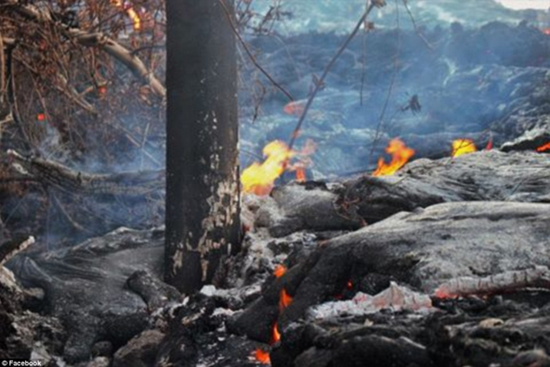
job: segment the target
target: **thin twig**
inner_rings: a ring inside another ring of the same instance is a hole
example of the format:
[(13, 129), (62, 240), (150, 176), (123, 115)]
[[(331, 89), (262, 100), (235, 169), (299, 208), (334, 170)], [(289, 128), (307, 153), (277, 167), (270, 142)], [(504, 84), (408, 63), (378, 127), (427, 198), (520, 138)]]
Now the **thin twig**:
[(297, 124), (292, 134), (290, 141), (288, 145), (291, 150), (298, 136), (304, 121), (311, 106), (318, 92), (323, 84), (325, 79), (338, 58), (339, 58), (344, 51), (358, 32), (369, 14), (375, 6), (375, 2), (371, 2), (369, 6), (357, 23), (354, 29), (340, 48), (325, 68), (320, 78), (315, 84), (314, 88), (308, 100)]
[(372, 164), (372, 158), (378, 142), (380, 138), (380, 133), (391, 96), (392, 95), (396, 79), (398, 72), (398, 66), (401, 49), (401, 43), (400, 24), (399, 11), (398, 0), (396, 0), (396, 7), (397, 39), (397, 49), (396, 54), (394, 60), (394, 69), (383, 107), (381, 111), (374, 138), (369, 155), (369, 160), (368, 158), (369, 165)]
[(234, 33), (251, 61), (258, 70), (278, 89), (284, 94), (285, 94), (290, 101), (294, 100), (293, 96), (286, 90), (277, 82), (271, 76), (258, 62), (248, 47), (246, 43), (240, 34), (234, 22), (230, 12), (227, 6), (223, 0), (218, 0), (223, 9), (225, 13), (231, 28)]
[(434, 51), (434, 48), (430, 43), (425, 37), (418, 27), (415, 19), (408, 5), (408, 0), (402, 0), (405, 8), (411, 20), (416, 33), (425, 44), (431, 51)]

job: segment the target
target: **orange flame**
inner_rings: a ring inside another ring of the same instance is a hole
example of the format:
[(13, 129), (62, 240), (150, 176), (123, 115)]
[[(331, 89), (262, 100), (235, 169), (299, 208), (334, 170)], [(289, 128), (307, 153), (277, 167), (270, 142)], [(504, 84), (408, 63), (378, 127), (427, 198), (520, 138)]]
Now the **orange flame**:
[(37, 116), (37, 120), (40, 122), (42, 122), (46, 120), (46, 114), (42, 113), (39, 113)]
[(453, 141), (452, 146), (452, 151), (451, 155), (453, 158), (456, 157), (466, 154), (472, 153), (477, 151), (477, 149), (472, 139), (458, 139)]
[[(264, 147), (263, 153), (266, 158), (263, 163), (255, 162), (244, 170), (241, 176), (241, 180), (243, 192), (248, 193), (252, 193), (261, 196), (270, 194), (276, 180), (283, 174), (285, 170), (297, 172), (297, 180), (305, 179), (305, 168), (310, 162), (308, 156), (314, 153), (316, 146), (314, 142), (310, 140), (306, 141), (305, 147), (300, 151), (291, 150), (284, 142), (277, 140), (270, 143)], [(299, 156), (300, 162), (293, 165), (288, 165), (289, 159)]]
[(384, 176), (393, 174), (406, 164), (415, 153), (415, 150), (408, 147), (398, 138), (391, 140), (386, 150), (388, 154), (392, 155), (392, 159), (390, 163), (386, 164), (383, 158), (380, 158), (378, 162), (378, 167), (372, 176)]
[(270, 143), (264, 147), (263, 154), (267, 157), (262, 164), (255, 162), (250, 166), (244, 170), (241, 176), (241, 182), (243, 187), (243, 191), (247, 193), (253, 193), (260, 196), (269, 194), (273, 188), (275, 180), (283, 173), (286, 167), (286, 162), (294, 156), (294, 152), (290, 150), (284, 142), (276, 140)]
[(281, 277), (286, 273), (287, 269), (284, 265), (277, 265), (274, 271), (274, 274), (276, 278), (280, 278)]
[(258, 348), (255, 352), (255, 356), (256, 360), (263, 364), (271, 364), (269, 352), (264, 351)]
[(296, 170), (296, 181), (302, 183), (306, 181), (306, 172), (304, 167), (297, 167)]
[(117, 7), (126, 11), (126, 14), (129, 16), (133, 23), (133, 27), (135, 31), (140, 31), (142, 27), (141, 25), (141, 21), (140, 17), (138, 13), (134, 8), (130, 6), (130, 7), (125, 6), (122, 0), (111, 0), (111, 3)]
[(279, 311), (281, 312), (289, 306), (292, 302), (292, 297), (288, 295), (284, 287), (280, 293), (279, 307)]
[(536, 149), (537, 152), (544, 152), (550, 150), (550, 142), (547, 143), (541, 146)]
[(277, 323), (275, 323), (272, 330), (272, 344), (274, 344), (279, 341), (280, 341), (281, 337), (281, 335), (278, 329), (278, 327)]

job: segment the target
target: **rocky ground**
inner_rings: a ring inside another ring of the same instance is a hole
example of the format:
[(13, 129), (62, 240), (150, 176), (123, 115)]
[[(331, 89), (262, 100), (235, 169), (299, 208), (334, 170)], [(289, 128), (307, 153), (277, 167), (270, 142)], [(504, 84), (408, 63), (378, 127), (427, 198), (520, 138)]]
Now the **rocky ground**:
[[(5, 263), (0, 257), (0, 357), (41, 358), (53, 366), (250, 366), (270, 363), (274, 366), (419, 366), (550, 366), (549, 291), (550, 155), (535, 150), (550, 141), (550, 38), (531, 24), (509, 25), (494, 22), (475, 29), (458, 25), (425, 32), (435, 49), (431, 52), (415, 32), (380, 30), (367, 34), (366, 68), (363, 64), (362, 41), (359, 37), (336, 65), (308, 116), (302, 138), (312, 138), (317, 144), (308, 182), (277, 186), (268, 197), (243, 196), (243, 221), (248, 229), (241, 254), (225, 262), (213, 285), (205, 286), (198, 295), (183, 295), (160, 280), (164, 235), (163, 228), (135, 230), (123, 226), (144, 227), (138, 218), (147, 217), (147, 226), (154, 222), (144, 211), (125, 224), (126, 214), (119, 214), (111, 232), (87, 240), (75, 246), (59, 244), (48, 252), (42, 239)], [(261, 37), (251, 42), (263, 52), (259, 59), (299, 99), (307, 97), (312, 74), (319, 74), (344, 38), (336, 34), (311, 33), (287, 36), (283, 41)], [(244, 106), (243, 149), (255, 155), (267, 141), (288, 138), (298, 116), (283, 112), (288, 101), (270, 89), (257, 119), (252, 120), (254, 102), (249, 93), (243, 92)], [(416, 159), (394, 176), (371, 177), (372, 165), (390, 139), (398, 136), (416, 150)], [(450, 159), (450, 144), (453, 139), (471, 137), (481, 149), (491, 140), (495, 148)], [(397, 70), (379, 145), (371, 147), (386, 93)], [(132, 213), (132, 200), (113, 201), (102, 191), (102, 211), (121, 204)], [(412, 95), (417, 95), (423, 109), (416, 114), (405, 108)], [(85, 214), (77, 221), (85, 227), (94, 220)], [(396, 52), (400, 54), (396, 69), (392, 59)], [(243, 82), (253, 78), (244, 71)]]

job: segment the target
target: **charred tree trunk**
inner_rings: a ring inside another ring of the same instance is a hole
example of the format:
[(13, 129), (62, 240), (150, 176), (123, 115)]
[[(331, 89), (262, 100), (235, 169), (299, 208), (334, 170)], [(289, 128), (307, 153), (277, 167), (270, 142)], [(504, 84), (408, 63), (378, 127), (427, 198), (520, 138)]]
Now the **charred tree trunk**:
[[(224, 7), (216, 0), (167, 0), (168, 27), (167, 32), (167, 174), (165, 280), (186, 294), (198, 290), (203, 284), (211, 281), (221, 258), (231, 250), (237, 250), (240, 225), (239, 219), (238, 117), (236, 74), (236, 47), (234, 35), (226, 18)], [(231, 1), (225, 1), (225, 6), (231, 12)]]

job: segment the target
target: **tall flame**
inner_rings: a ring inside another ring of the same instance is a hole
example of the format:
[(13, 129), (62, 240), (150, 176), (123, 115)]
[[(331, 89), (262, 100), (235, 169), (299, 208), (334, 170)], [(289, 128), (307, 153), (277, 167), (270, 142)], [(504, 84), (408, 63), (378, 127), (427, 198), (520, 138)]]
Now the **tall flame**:
[(549, 151), (550, 149), (550, 142), (547, 143), (541, 146), (536, 149), (537, 152), (542, 152)]
[(477, 151), (477, 149), (472, 139), (457, 139), (452, 142), (452, 152), (451, 154), (453, 158), (456, 157), (466, 154), (472, 153)]
[(133, 23), (134, 30), (136, 31), (140, 31), (142, 27), (141, 25), (141, 21), (140, 17), (138, 13), (134, 8), (130, 6), (130, 7), (124, 5), (123, 0), (111, 0), (111, 3), (117, 7), (126, 11), (126, 14), (129, 16)]
[(281, 292), (280, 293), (279, 307), (279, 311), (282, 312), (292, 303), (292, 297), (290, 297), (284, 288), (283, 288)]
[(269, 194), (273, 187), (275, 182), (285, 170), (287, 162), (294, 156), (294, 152), (290, 150), (284, 142), (276, 140), (270, 143), (263, 148), (263, 153), (266, 158), (263, 163), (254, 162), (253, 164), (244, 170), (241, 176), (241, 180), (243, 191), (247, 193), (253, 193), (260, 196)]
[(392, 160), (389, 164), (385, 163), (384, 159), (382, 158), (379, 159), (377, 168), (373, 174), (373, 176), (381, 176), (392, 175), (407, 163), (415, 154), (415, 150), (412, 149), (406, 146), (404, 142), (397, 138), (392, 140), (391, 140), (387, 148), (386, 147), (386, 152), (392, 156)]
[[(265, 146), (262, 153), (266, 157), (263, 163), (255, 162), (244, 170), (241, 176), (241, 180), (243, 192), (248, 193), (252, 193), (260, 196), (270, 194), (276, 180), (283, 174), (285, 170), (292, 171), (296, 171), (297, 180), (301, 182), (305, 181), (305, 168), (310, 162), (309, 156), (314, 153), (316, 146), (314, 142), (310, 140), (306, 141), (305, 147), (300, 151), (291, 150), (284, 142), (277, 140)], [(300, 161), (294, 164), (289, 164), (290, 159), (297, 156)]]

